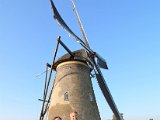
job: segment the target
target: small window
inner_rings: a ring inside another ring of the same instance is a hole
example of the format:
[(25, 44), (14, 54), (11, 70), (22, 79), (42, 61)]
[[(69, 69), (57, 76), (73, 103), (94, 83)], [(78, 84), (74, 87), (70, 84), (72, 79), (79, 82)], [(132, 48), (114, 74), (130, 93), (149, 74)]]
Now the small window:
[(64, 101), (69, 101), (69, 96), (67, 91), (64, 95)]

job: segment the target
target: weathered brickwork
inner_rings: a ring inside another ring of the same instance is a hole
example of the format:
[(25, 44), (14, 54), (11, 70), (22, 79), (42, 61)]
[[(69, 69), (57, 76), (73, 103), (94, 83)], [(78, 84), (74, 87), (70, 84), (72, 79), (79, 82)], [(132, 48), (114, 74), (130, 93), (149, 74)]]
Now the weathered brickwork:
[(62, 120), (68, 120), (72, 119), (70, 117), (71, 113), (76, 112), (77, 112), (77, 119), (80, 120), (100, 120), (99, 112), (98, 109), (95, 98), (94, 92), (92, 86), (90, 75), (90, 71), (88, 66), (84, 63), (79, 61), (66, 61), (68, 62), (63, 62), (58, 65), (56, 69), (56, 75), (55, 79), (53, 92), (51, 98), (51, 102), (50, 107), (48, 111), (47, 120), (53, 120), (54, 117), (58, 116), (62, 118)]

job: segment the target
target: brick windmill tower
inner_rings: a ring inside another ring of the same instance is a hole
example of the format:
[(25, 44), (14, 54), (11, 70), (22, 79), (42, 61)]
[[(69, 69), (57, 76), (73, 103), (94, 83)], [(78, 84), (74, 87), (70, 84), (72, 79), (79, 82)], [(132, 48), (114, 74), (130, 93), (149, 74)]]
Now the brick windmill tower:
[[(73, 0), (71, 0), (79, 24), (84, 38), (84, 41), (80, 39), (77, 35), (74, 34), (61, 17), (56, 8), (52, 0), (50, 0), (54, 15), (54, 19), (58, 21), (61, 26), (81, 45), (83, 49), (78, 50), (76, 51), (72, 51), (62, 42), (60, 37), (58, 37), (53, 59), (52, 64), (46, 64), (46, 77), (44, 89), (44, 95), (42, 100), (43, 104), (42, 105), (42, 109), (40, 115), (40, 120), (97, 120), (101, 120), (95, 97), (95, 96), (91, 81), (91, 77), (96, 77), (97, 81), (104, 96), (114, 114), (118, 120), (122, 120), (121, 116), (115, 104), (111, 94), (108, 88), (101, 71), (100, 68), (108, 69), (107, 65), (104, 59), (91, 49), (89, 45), (81, 22)], [(68, 53), (61, 57), (56, 61), (55, 60), (58, 50), (59, 45), (63, 46), (63, 47)], [(50, 93), (48, 93), (51, 80), (52, 72), (54, 69), (56, 72), (55, 78), (51, 88)], [(48, 73), (49, 69), (51, 71)], [(48, 76), (49, 73), (49, 78)]]

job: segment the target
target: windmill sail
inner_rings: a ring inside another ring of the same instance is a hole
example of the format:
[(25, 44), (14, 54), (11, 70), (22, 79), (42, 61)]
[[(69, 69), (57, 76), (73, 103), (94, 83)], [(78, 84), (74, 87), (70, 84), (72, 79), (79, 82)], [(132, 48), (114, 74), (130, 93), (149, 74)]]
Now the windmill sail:
[(119, 113), (115, 103), (114, 102), (110, 92), (109, 89), (105, 83), (104, 78), (101, 78), (103, 77), (99, 74), (96, 74), (96, 76), (99, 86), (100, 87), (102, 92), (110, 107), (118, 120), (122, 120), (122, 119)]
[(74, 3), (74, 0), (71, 0), (73, 7), (74, 10), (77, 17), (78, 22), (80, 26), (81, 31), (84, 38), (85, 43), (88, 48), (89, 46), (89, 45), (85, 32), (81, 21), (79, 16), (78, 12)]
[(78, 36), (73, 33), (73, 32), (64, 21), (61, 17), (56, 8), (52, 0), (50, 0), (53, 11), (54, 15), (54, 19), (56, 19), (61, 26), (71, 35), (78, 41), (76, 42), (80, 42), (81, 44), (85, 44)]
[(64, 21), (58, 12), (52, 0), (50, 0), (54, 15), (54, 19), (56, 19), (61, 26), (73, 37), (75, 38), (77, 42), (78, 42), (90, 53), (95, 55), (96, 58), (97, 56), (98, 62), (98, 63), (101, 68), (108, 69), (108, 67), (106, 61), (96, 53), (87, 46), (86, 45), (83, 41), (84, 40), (81, 40), (78, 36), (73, 33), (73, 32)]
[(96, 69), (98, 73), (96, 73), (96, 77), (100, 88), (103, 94), (111, 109), (115, 115), (117, 119), (118, 120), (123, 120), (120, 114), (114, 101), (111, 94), (109, 89), (106, 83), (101, 71), (99, 67), (95, 62), (95, 60), (93, 60), (95, 66), (95, 70)]

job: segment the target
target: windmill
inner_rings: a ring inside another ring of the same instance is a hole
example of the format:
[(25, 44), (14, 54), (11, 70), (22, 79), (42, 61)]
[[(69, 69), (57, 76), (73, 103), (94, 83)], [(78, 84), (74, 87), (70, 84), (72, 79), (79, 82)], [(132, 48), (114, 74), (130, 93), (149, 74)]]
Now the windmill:
[[(81, 31), (84, 38), (84, 41), (77, 36), (68, 26), (64, 21), (60, 15), (55, 5), (52, 0), (50, 1), (54, 15), (54, 18), (68, 33), (70, 35), (81, 45), (83, 49), (75, 51), (71, 51), (61, 40), (60, 35), (57, 40), (57, 44), (55, 50), (52, 63), (51, 65), (47, 63), (46, 66), (46, 74), (44, 90), (43, 99), (38, 99), (43, 102), (42, 104), (42, 109), (40, 115), (40, 120), (44, 120), (45, 119), (49, 120), (53, 120), (54, 118), (68, 120), (73, 116), (73, 120), (77, 120), (77, 113), (78, 115), (78, 119), (83, 120), (100, 120), (100, 116), (98, 110), (91, 81), (91, 77), (96, 77), (100, 88), (105, 98), (114, 114), (118, 120), (123, 120), (118, 110), (114, 101), (101, 71), (101, 68), (108, 69), (107, 63), (98, 53), (93, 51), (90, 47), (79, 16), (75, 5), (73, 0), (71, 0), (73, 7), (77, 17), (78, 22), (80, 26)], [(63, 56), (56, 61), (55, 61), (58, 50), (59, 45), (63, 46), (63, 47), (68, 53)], [(56, 72), (56, 76), (51, 88), (50, 93), (48, 93), (51, 80), (52, 72), (54, 69)], [(94, 72), (94, 75), (91, 74)], [(48, 76), (49, 73), (49, 78)]]

